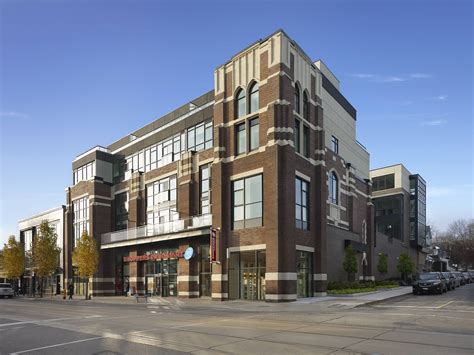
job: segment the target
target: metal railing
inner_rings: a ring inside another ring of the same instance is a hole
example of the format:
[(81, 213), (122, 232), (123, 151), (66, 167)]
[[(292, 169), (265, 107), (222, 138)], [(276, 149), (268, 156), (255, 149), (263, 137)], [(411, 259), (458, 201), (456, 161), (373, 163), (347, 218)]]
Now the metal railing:
[(196, 216), (167, 222), (159, 224), (148, 225), (112, 232), (101, 234), (101, 245), (107, 244), (150, 237), (186, 231), (193, 229), (197, 229), (205, 227), (210, 227), (212, 224), (212, 214), (206, 214), (204, 215)]

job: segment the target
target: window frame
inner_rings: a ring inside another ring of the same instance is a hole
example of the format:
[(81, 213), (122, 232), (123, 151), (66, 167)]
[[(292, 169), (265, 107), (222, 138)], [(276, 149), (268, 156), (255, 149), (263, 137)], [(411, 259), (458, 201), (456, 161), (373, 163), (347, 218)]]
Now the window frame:
[(235, 98), (235, 118), (240, 118), (245, 116), (247, 112), (246, 107), (247, 107), (246, 100), (246, 94), (244, 89), (243, 88), (239, 88), (236, 93)]
[[(248, 104), (248, 112), (249, 114), (260, 111), (259, 110), (259, 86), (258, 82), (253, 82), (251, 86), (250, 87), (248, 97), (249, 97)], [(253, 98), (254, 100), (256, 96), (256, 107), (253, 108)]]
[[(232, 230), (235, 230), (251, 228), (258, 228), (264, 226), (264, 183), (262, 174), (257, 174), (232, 181)], [(250, 180), (256, 178), (260, 179), (259, 180), (261, 192), (260, 193), (260, 200), (254, 201), (247, 201), (249, 192), (248, 191)], [(260, 205), (260, 216), (252, 218), (247, 218), (247, 214), (249, 213), (250, 206), (259, 205)], [(238, 192), (242, 193), (242, 202), (236, 205), (236, 193)], [(242, 210), (242, 219), (236, 220), (236, 209), (238, 208)], [(243, 185), (236, 190), (236, 184)]]
[[(297, 229), (310, 230), (310, 223), (309, 219), (310, 213), (310, 183), (296, 175), (295, 180), (295, 225)], [(306, 213), (306, 222), (303, 218), (304, 214), (303, 211), (307, 212)], [(298, 182), (301, 189), (298, 192)], [(300, 212), (298, 217), (298, 206)], [(299, 202), (298, 204), (298, 194), (299, 196)], [(305, 187), (305, 189), (302, 188)]]
[(335, 154), (339, 154), (339, 140), (335, 135), (331, 135), (331, 149)]
[[(259, 126), (260, 128), (259, 116), (249, 119), (248, 127), (249, 125), (248, 146), (248, 151), (250, 152), (256, 150), (258, 150), (260, 145), (260, 141), (259, 137), (260, 131)], [(253, 129), (256, 129), (256, 142), (253, 142), (253, 137), (252, 133), (254, 133)]]
[(335, 171), (332, 171), (330, 175), (329, 184), (329, 200), (332, 204), (339, 205), (339, 178), (336, 173)]

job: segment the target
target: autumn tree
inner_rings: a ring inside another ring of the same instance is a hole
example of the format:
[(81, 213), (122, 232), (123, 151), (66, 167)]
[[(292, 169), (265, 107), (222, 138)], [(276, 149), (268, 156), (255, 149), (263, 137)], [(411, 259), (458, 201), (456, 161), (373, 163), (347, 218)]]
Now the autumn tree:
[(40, 225), (38, 234), (36, 235), (32, 244), (31, 259), (33, 270), (40, 279), (40, 295), (42, 298), (43, 292), (43, 288), (44, 278), (53, 276), (59, 265), (59, 257), (61, 249), (57, 245), (57, 235), (54, 230), (45, 219)]
[(348, 276), (348, 281), (353, 281), (355, 273), (358, 271), (356, 254), (351, 245), (348, 245), (345, 250), (345, 255), (343, 263), (343, 267), (346, 272), (347, 272)]
[(397, 270), (401, 273), (402, 279), (405, 283), (407, 281), (408, 275), (412, 275), (414, 268), (414, 264), (407, 252), (402, 252), (404, 253), (401, 253), (398, 259), (397, 268)]
[(25, 255), (23, 243), (16, 241), (13, 235), (9, 237), (8, 242), (4, 246), (2, 259), (4, 271), (8, 279), (19, 279), (23, 275), (25, 268)]
[(78, 275), (81, 277), (86, 278), (86, 289), (85, 296), (88, 300), (88, 288), (89, 278), (93, 277), (97, 270), (98, 266), (99, 257), (96, 242), (93, 237), (88, 235), (87, 231), (84, 231), (75, 248), (72, 256), (74, 265), (77, 267)]

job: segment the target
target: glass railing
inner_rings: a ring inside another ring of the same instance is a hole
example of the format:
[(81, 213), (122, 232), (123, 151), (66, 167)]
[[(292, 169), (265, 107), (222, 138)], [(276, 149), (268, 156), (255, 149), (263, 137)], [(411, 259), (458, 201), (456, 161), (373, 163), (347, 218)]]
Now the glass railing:
[(148, 225), (107, 233), (101, 234), (101, 245), (107, 244), (156, 236), (185, 231), (192, 229), (197, 229), (212, 226), (212, 214), (204, 214), (206, 215), (195, 216), (163, 223)]

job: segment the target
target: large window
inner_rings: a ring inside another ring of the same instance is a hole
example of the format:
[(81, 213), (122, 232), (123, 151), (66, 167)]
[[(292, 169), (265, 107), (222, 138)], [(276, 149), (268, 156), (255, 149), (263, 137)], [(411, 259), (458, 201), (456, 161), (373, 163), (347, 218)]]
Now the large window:
[(330, 202), (334, 204), (338, 204), (339, 203), (339, 199), (338, 197), (339, 191), (338, 178), (335, 172), (332, 172), (330, 176), (329, 187), (329, 198)]
[(254, 83), (251, 88), (249, 93), (250, 99), (249, 98), (250, 103), (249, 108), (249, 113), (251, 113), (256, 112), (259, 108), (259, 87), (257, 83)]
[(211, 195), (210, 186), (210, 167), (211, 166), (207, 165), (200, 168), (200, 193), (201, 197), (200, 198), (201, 202), (200, 211), (201, 214), (206, 214), (210, 213), (210, 193)]
[(250, 146), (249, 144), (250, 151), (252, 151), (259, 148), (259, 119), (258, 117), (253, 119), (252, 118), (249, 122), (250, 132)]
[(82, 236), (84, 230), (88, 232), (89, 226), (88, 228), (89, 218), (89, 204), (88, 197), (84, 197), (73, 201), (73, 238), (72, 242), (74, 248), (77, 240)]
[(394, 188), (394, 174), (389, 174), (387, 175), (380, 176), (378, 177), (374, 177), (372, 180), (372, 187), (373, 191), (385, 190), (386, 189)]
[(294, 100), (295, 110), (299, 115), (300, 113), (301, 100), (300, 95), (300, 89), (298, 84), (295, 85)]
[(233, 184), (233, 228), (236, 229), (256, 227), (262, 226), (263, 206), (263, 202), (262, 175), (259, 175), (234, 181)]
[(242, 123), (236, 126), (236, 134), (237, 138), (236, 147), (236, 151), (237, 155), (240, 154), (246, 153), (246, 130), (245, 123)]
[(128, 196), (126, 192), (123, 193), (115, 195), (115, 199), (114, 203), (115, 207), (115, 230), (119, 230), (126, 229), (128, 225)]
[(339, 143), (338, 138), (336, 138), (333, 134), (331, 137), (331, 148), (334, 153), (339, 154)]
[(187, 132), (188, 143), (187, 146), (187, 150), (192, 150), (197, 151), (210, 148), (212, 147), (213, 132), (212, 131), (212, 121), (207, 121), (209, 122), (199, 124), (188, 129)]
[(310, 145), (310, 134), (309, 127), (305, 125), (303, 127), (303, 154), (305, 157), (309, 157)]
[(24, 250), (27, 251), (31, 251), (32, 247), (33, 236), (33, 232), (31, 229), (23, 232), (24, 240)]
[(295, 141), (294, 143), (296, 152), (300, 153), (300, 121), (297, 119), (295, 119), (294, 135)]
[(242, 89), (240, 89), (236, 97), (236, 106), (235, 104), (236, 112), (236, 116), (237, 118), (242, 117), (246, 114), (246, 102), (245, 91)]
[(86, 181), (92, 179), (95, 175), (95, 161), (94, 161), (80, 167), (74, 170), (73, 175), (73, 183), (74, 185), (81, 181)]
[(308, 209), (309, 211), (309, 183), (297, 177), (296, 176), (295, 183), (295, 209), (296, 227), (302, 229), (309, 229), (308, 217), (309, 217)]
[(309, 118), (309, 106), (308, 97), (306, 91), (303, 94), (303, 116), (307, 121)]
[(165, 223), (173, 220), (177, 220), (179, 217), (176, 207), (177, 193), (177, 185), (176, 176), (165, 178), (147, 185), (147, 225), (151, 226)]

